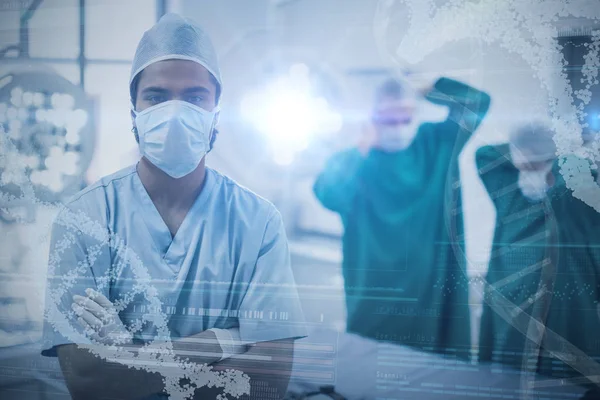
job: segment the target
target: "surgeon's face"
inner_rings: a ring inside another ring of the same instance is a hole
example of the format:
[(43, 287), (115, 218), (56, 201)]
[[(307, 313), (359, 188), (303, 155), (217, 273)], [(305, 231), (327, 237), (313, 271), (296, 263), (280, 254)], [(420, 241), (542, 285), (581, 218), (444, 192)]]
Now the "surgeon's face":
[(188, 102), (210, 112), (216, 107), (216, 94), (217, 88), (214, 80), (208, 70), (196, 62), (185, 60), (166, 60), (151, 64), (143, 70), (137, 88), (135, 109), (139, 112), (163, 102), (171, 100), (179, 100)]
[(414, 116), (415, 108), (414, 100), (407, 97), (401, 98), (383, 97), (376, 104), (373, 116), (373, 121), (376, 127), (387, 126), (398, 126), (410, 124)]
[(520, 171), (543, 171), (545, 170), (552, 165), (552, 162), (548, 161), (542, 161), (534, 162), (530, 161), (528, 162), (514, 162), (515, 167)]

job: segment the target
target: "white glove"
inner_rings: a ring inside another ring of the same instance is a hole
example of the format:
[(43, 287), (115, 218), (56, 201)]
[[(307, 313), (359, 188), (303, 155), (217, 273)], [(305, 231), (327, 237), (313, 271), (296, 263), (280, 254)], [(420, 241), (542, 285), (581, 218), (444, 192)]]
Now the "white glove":
[(127, 329), (120, 319), (114, 305), (104, 296), (100, 293), (90, 288), (86, 289), (87, 297), (76, 295), (73, 296), (73, 301), (72, 308), (78, 316), (78, 321), (90, 338), (98, 343), (110, 345), (119, 345), (132, 343), (132, 335)]

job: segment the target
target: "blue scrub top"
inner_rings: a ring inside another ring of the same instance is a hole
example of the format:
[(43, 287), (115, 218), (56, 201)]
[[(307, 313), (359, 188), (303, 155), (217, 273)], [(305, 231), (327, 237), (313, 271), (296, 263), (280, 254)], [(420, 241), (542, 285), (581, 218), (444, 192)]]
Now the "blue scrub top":
[[(281, 216), (271, 203), (207, 167), (204, 186), (173, 238), (139, 178), (134, 165), (99, 181), (75, 195), (58, 216), (53, 226), (46, 294), (46, 310), (42, 354), (55, 357), (55, 346), (76, 342), (90, 342), (83, 339), (71, 307), (73, 294), (85, 295), (85, 288), (95, 288), (116, 304), (127, 304), (119, 314), (124, 323), (130, 326), (145, 313), (152, 312), (140, 284), (147, 283), (154, 289), (168, 318), (168, 327), (172, 338), (191, 336), (211, 328), (239, 328), (241, 339), (250, 343), (306, 336), (306, 329), (290, 263), (289, 250)], [(145, 321), (135, 337), (141, 342), (156, 336), (154, 323)], [(137, 256), (147, 271), (147, 275), (136, 273), (131, 258)]]

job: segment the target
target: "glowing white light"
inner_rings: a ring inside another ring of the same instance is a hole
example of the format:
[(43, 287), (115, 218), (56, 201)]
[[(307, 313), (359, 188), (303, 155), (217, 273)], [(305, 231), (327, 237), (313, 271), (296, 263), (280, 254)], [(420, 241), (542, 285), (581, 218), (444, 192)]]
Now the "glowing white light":
[(59, 93), (55, 93), (51, 95), (51, 104), (54, 109), (60, 108), (61, 99), (62, 95)]
[(47, 109), (46, 111), (45, 109), (44, 117), (45, 121), (51, 124), (54, 124), (55, 109)]
[(10, 120), (9, 125), (8, 134), (11, 139), (16, 140), (20, 138), (22, 126), (22, 122), (18, 120)]
[(14, 106), (19, 107), (22, 105), (23, 95), (23, 90), (19, 87), (17, 87), (12, 89), (11, 94), (11, 102)]
[(337, 132), (341, 127), (341, 116), (333, 111), (325, 98), (314, 95), (311, 85), (309, 68), (304, 64), (295, 64), (290, 67), (288, 74), (275, 80), (269, 85), (261, 89), (249, 93), (243, 97), (241, 104), (241, 116), (267, 137), (272, 147), (275, 162), (281, 165), (288, 165), (292, 163), (296, 153), (306, 149), (317, 135)]
[(80, 155), (77, 153), (69, 151), (65, 153), (62, 147), (54, 146), (49, 149), (48, 157), (44, 161), (44, 165), (52, 176), (48, 175), (42, 177), (52, 183), (50, 184), (43, 183), (49, 187), (51, 184), (56, 185), (56, 174), (60, 178), (64, 175), (74, 175), (78, 172), (77, 166)]
[(53, 108), (61, 110), (70, 110), (74, 108), (75, 100), (72, 95), (68, 94), (54, 93), (51, 97), (51, 104)]
[(287, 166), (292, 164), (294, 160), (295, 156), (293, 151), (274, 151), (273, 159), (276, 164), (283, 166)]
[(64, 109), (68, 110), (72, 110), (75, 104), (75, 100), (73, 96), (69, 94), (65, 94), (62, 96), (62, 100), (61, 105)]
[(67, 117), (68, 112), (65, 111), (61, 109), (59, 110), (54, 110), (53, 123), (56, 127), (61, 127), (59, 128), (65, 127), (66, 123)]
[(62, 176), (60, 171), (46, 170), (41, 171), (33, 171), (30, 177), (31, 182), (37, 185), (44, 186), (55, 192), (59, 192), (63, 189), (64, 185), (62, 181)]
[(262, 111), (263, 119), (257, 122), (259, 129), (269, 135), (272, 140), (279, 141), (283, 140), (292, 142), (296, 142), (312, 134), (315, 128), (315, 112), (309, 96), (305, 93), (299, 91), (285, 90), (278, 93), (273, 93), (271, 100), (266, 103), (266, 109)]
[(18, 111), (18, 119), (21, 120), (26, 120), (29, 114), (27, 109), (25, 108), (19, 108)]
[(242, 98), (241, 107), (241, 114), (243, 118), (253, 123), (255, 118), (254, 113), (257, 105), (262, 99), (260, 95), (256, 92), (252, 92), (247, 94)]
[(25, 92), (23, 95), (23, 106), (31, 106), (33, 103), (33, 98), (34, 94), (30, 92)]
[(66, 142), (71, 145), (75, 145), (79, 143), (80, 139), (80, 136), (78, 130), (76, 130), (70, 127), (67, 127), (67, 129), (65, 137)]
[(35, 107), (39, 107), (43, 106), (45, 98), (43, 93), (38, 92), (33, 95), (33, 104)]
[(18, 115), (18, 112), (16, 108), (12, 107), (10, 107), (6, 112), (7, 119), (9, 120), (13, 120), (17, 119)]
[(49, 172), (51, 171), (45, 171), (48, 172), (47, 177), (48, 179), (44, 182), (43, 183), (53, 191), (58, 193), (59, 192), (64, 188), (64, 185), (62, 181), (62, 175), (57, 171)]
[(32, 155), (27, 157), (26, 156), (25, 164), (30, 168), (34, 170), (39, 168), (41, 162), (40, 158), (36, 155)]
[(305, 64), (301, 63), (297, 64), (295, 64), (290, 67), (289, 71), (290, 77), (295, 78), (297, 77), (302, 78), (308, 78), (310, 73), (309, 67)]
[(334, 132), (338, 132), (342, 130), (342, 126), (344, 125), (344, 120), (340, 114), (335, 112), (332, 112), (327, 119), (327, 121), (326, 125), (324, 125), (325, 130), (330, 133)]
[(76, 130), (82, 129), (86, 124), (88, 120), (88, 114), (85, 110), (81, 109), (76, 109), (70, 113), (67, 119), (67, 126)]
[(46, 111), (45, 117), (46, 121), (56, 126), (61, 128), (65, 126), (67, 117), (65, 111), (53, 109), (51, 109)]
[(42, 122), (46, 121), (47, 117), (47, 110), (43, 109), (37, 109), (35, 115), (37, 123), (38, 122)]
[(77, 164), (79, 160), (79, 154), (74, 152), (66, 152), (63, 157), (61, 169), (63, 174), (70, 175), (75, 175), (77, 172)]
[(41, 178), (43, 175), (42, 173), (43, 171), (36, 170), (31, 173), (30, 178), (31, 182), (35, 185), (39, 185), (42, 183)]

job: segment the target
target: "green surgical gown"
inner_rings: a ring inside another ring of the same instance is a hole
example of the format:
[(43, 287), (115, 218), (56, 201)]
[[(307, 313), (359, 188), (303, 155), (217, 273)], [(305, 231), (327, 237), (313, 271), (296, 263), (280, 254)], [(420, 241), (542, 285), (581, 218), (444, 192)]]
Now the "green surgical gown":
[(329, 161), (314, 185), (315, 194), (325, 207), (340, 214), (344, 226), (343, 247), (343, 271), (347, 310), (347, 330), (374, 339), (399, 343), (434, 351), (468, 355), (470, 350), (470, 326), (468, 300), (468, 284), (464, 269), (463, 234), (457, 156), (470, 135), (479, 125), (489, 107), (490, 99), (487, 94), (447, 78), (440, 78), (427, 96), (430, 101), (448, 106), (450, 110), (448, 119), (440, 123), (427, 123), (420, 126), (412, 143), (403, 151), (392, 153), (373, 150), (364, 158), (356, 148), (336, 154)]
[[(479, 355), (480, 361), (491, 361), (556, 377), (574, 377), (582, 374), (550, 353), (560, 351), (581, 365), (583, 361), (562, 345), (557, 347), (555, 334), (565, 339), (588, 356), (599, 361), (600, 349), (600, 319), (596, 310), (600, 292), (599, 277), (600, 269), (600, 213), (573, 196), (565, 184), (556, 161), (552, 170), (556, 181), (542, 201), (533, 202), (524, 197), (518, 187), (518, 171), (511, 162), (508, 145), (485, 146), (477, 151), (476, 158), (480, 176), (497, 210), (495, 231), (487, 279), (494, 289), (488, 288), (483, 308)], [(536, 353), (537, 345), (526, 337), (517, 327), (522, 323), (529, 329), (531, 316), (546, 326), (542, 334), (542, 350)], [(498, 304), (507, 313), (495, 311), (490, 304)], [(503, 304), (500, 295), (510, 302)]]

